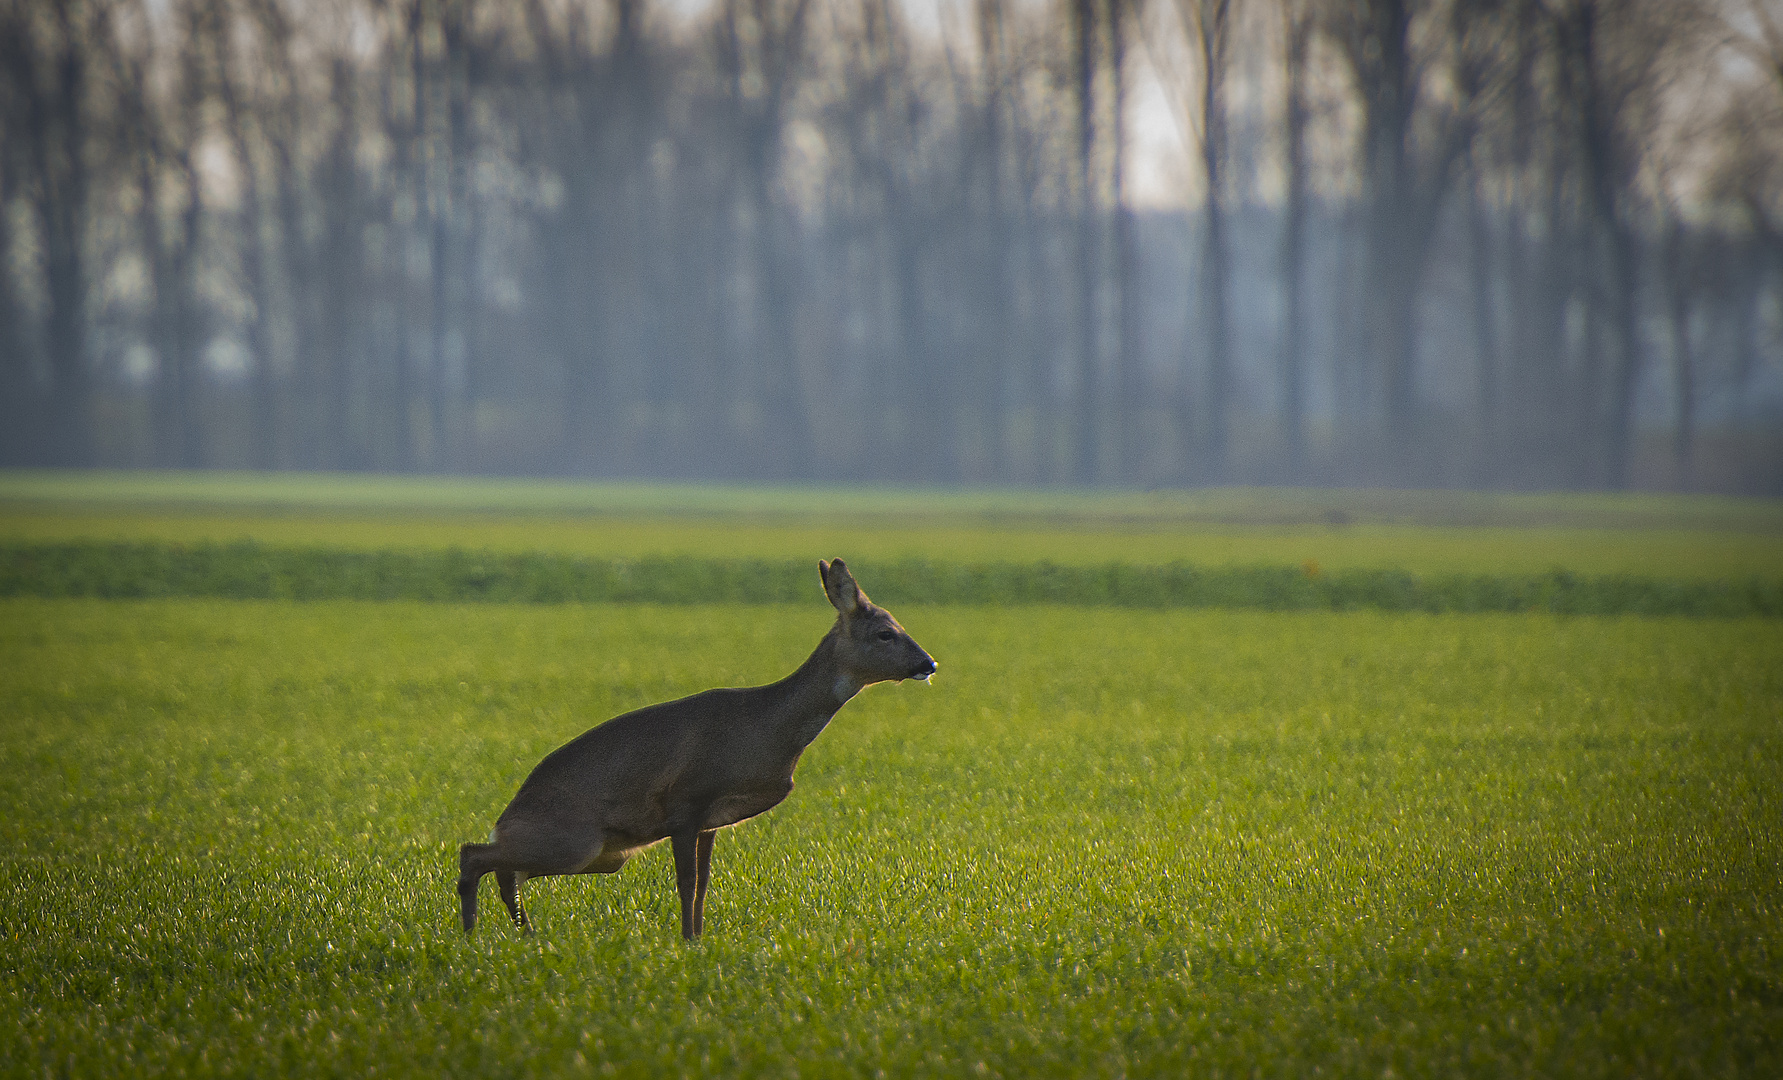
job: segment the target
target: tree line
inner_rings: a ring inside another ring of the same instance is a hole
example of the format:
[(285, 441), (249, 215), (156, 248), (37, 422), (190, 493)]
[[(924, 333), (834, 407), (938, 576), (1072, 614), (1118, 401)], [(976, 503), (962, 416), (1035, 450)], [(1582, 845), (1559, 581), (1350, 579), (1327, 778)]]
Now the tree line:
[[(932, 483), (1176, 485), (1237, 482), (1783, 490), (1783, 22), (1764, 0), (962, 0), (930, 32), (894, 0), (713, 0), (700, 8), (619, 0), (0, 0), (0, 464), (364, 470)], [(1184, 140), (1174, 199), (1135, 202), (1135, 118), (1162, 100)]]

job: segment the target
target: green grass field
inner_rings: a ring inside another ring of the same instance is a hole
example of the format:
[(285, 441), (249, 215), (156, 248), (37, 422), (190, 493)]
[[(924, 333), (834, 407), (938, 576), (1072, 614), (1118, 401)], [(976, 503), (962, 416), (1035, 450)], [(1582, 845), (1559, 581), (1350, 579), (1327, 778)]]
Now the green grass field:
[(1783, 1058), (1783, 623), (1760, 621), (911, 606), (895, 612), (943, 665), (934, 686), (876, 686), (843, 711), (806, 755), (796, 792), (779, 809), (720, 837), (703, 943), (679, 942), (670, 859), (653, 850), (613, 878), (540, 881), (528, 890), (539, 934), (523, 939), (493, 918), (469, 941), (455, 929), (455, 845), (481, 836), (540, 754), (617, 711), (707, 687), (775, 679), (801, 660), (829, 623), (814, 581), (810, 605), (657, 607), (0, 600), (0, 829), (6, 841), (0, 901), (0, 1071), (10, 1075), (1156, 1075), (1778, 1075)]

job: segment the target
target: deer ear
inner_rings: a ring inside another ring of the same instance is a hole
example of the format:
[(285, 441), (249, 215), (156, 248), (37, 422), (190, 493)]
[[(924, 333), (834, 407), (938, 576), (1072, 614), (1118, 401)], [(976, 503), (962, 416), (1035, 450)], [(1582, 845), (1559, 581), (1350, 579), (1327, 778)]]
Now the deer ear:
[(819, 561), (820, 574), (826, 595), (834, 607), (845, 616), (852, 615), (864, 605), (866, 599), (843, 561), (838, 559), (827, 563)]

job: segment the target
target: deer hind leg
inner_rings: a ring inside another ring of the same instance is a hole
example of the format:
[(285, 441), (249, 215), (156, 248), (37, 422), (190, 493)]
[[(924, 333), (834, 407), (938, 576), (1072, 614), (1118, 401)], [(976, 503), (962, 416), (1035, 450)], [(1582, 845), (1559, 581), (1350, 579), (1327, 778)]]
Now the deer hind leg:
[(478, 915), (477, 890), (482, 877), (494, 869), (494, 861), (497, 845), (467, 843), (460, 847), (460, 873), (457, 884), (461, 905), (461, 919), (464, 932), (468, 934), (474, 930)]
[(496, 872), (504, 900), (517, 925), (530, 931), (530, 924), (520, 904), (519, 888), (527, 878), (576, 873), (598, 856), (604, 843), (600, 831), (581, 832), (521, 822), (499, 824), (491, 844), (466, 844), (461, 847), (459, 889), (463, 926), (467, 933), (475, 928), (477, 916), (477, 887), (483, 875)]
[(524, 911), (521, 894), (521, 889), (528, 877), (524, 871), (497, 870), (496, 876), (503, 900), (515, 925), (528, 935), (532, 932), (530, 923)]

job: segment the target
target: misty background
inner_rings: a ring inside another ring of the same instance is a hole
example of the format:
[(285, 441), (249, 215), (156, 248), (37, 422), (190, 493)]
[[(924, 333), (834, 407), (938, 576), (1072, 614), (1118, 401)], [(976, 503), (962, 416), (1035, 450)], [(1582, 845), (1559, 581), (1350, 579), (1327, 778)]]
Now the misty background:
[(1186, 485), (1228, 483), (1686, 489), (1783, 494), (1783, 18), (1773, 0), (968, 0), (917, 5), (866, 0), (0, 0), (0, 465), (357, 470), (897, 483)]

